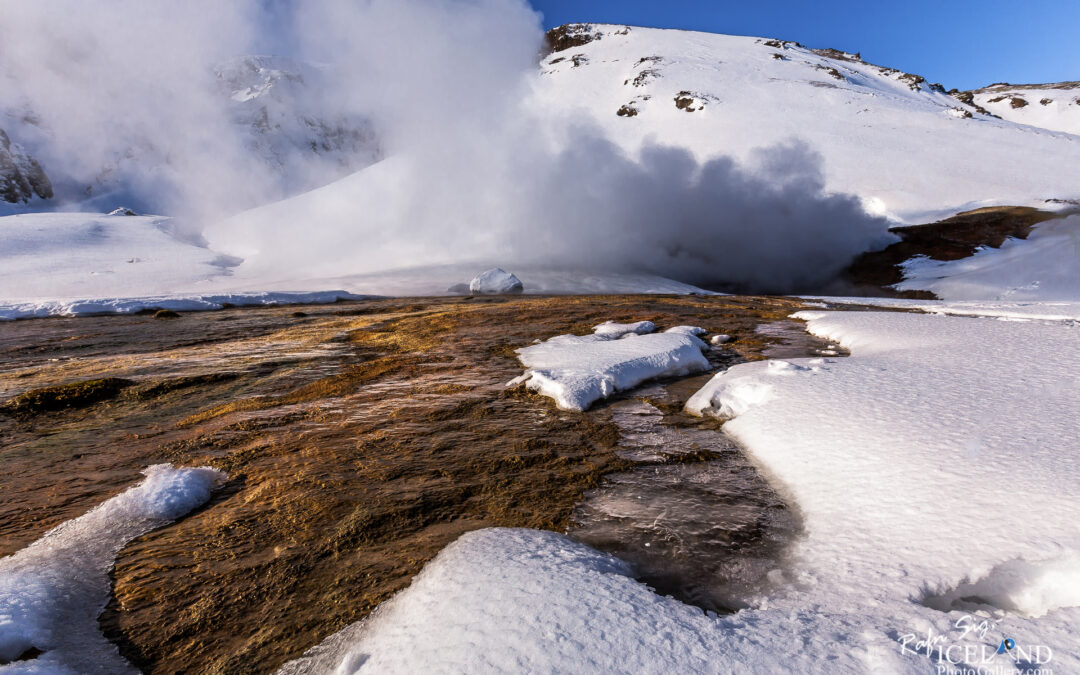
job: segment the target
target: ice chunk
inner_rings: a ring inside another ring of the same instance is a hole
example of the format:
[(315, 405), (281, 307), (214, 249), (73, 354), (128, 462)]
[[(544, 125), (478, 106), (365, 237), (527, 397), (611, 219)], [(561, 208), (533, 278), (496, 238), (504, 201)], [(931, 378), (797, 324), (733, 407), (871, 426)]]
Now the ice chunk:
[(524, 289), (522, 282), (513, 274), (499, 268), (493, 268), (478, 275), (469, 283), (469, 291), (475, 294), (502, 294), (521, 293)]
[(678, 333), (696, 336), (700, 336), (706, 334), (708, 331), (700, 327), (684, 325), (670, 327), (663, 332), (668, 333)]

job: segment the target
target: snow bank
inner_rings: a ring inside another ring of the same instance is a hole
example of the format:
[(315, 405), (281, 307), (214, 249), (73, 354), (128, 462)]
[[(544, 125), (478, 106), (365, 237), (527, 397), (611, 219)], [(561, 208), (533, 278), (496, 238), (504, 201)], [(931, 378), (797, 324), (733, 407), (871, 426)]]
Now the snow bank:
[(228, 306), (269, 306), (287, 304), (325, 304), (345, 300), (359, 300), (369, 296), (354, 295), (343, 291), (322, 291), (318, 292), (282, 292), (230, 293), (207, 295), (190, 295), (91, 299), (47, 300), (6, 305), (0, 303), (0, 321), (51, 316), (85, 316), (109, 314), (130, 314), (149, 309), (169, 309), (175, 311), (197, 311), (221, 309)]
[(983, 248), (970, 257), (951, 261), (936, 261), (921, 256), (904, 263), (905, 280), (895, 286), (901, 290), (929, 290), (946, 301), (1080, 301), (1080, 216), (1075, 215), (1064, 219), (1047, 221), (1035, 226), (1026, 240), (1008, 239), (998, 248)]
[(1080, 416), (1075, 365), (1080, 353), (1075, 326), (893, 313), (802, 313), (812, 332), (852, 350), (850, 359), (746, 363), (717, 376), (687, 403), (689, 412), (736, 418), (725, 425), (797, 504), (804, 516), (806, 536), (795, 551), (800, 568), (814, 579), (814, 598), (826, 594), (841, 602), (880, 604), (885, 609), (879, 627), (895, 623), (888, 613), (916, 622), (919, 613), (909, 600), (927, 597), (927, 604), (948, 609), (959, 599), (976, 597), (1009, 614), (1010, 629), (1053, 642), (1051, 636), (1074, 636), (1054, 646), (1065, 648), (1080, 629)]
[(213, 468), (175, 468), (165, 463), (147, 468), (143, 482), (104, 502), (82, 516), (58, 526), (22, 551), (0, 560), (0, 662), (14, 660), (32, 647), (45, 652), (39, 658), (8, 666), (6, 672), (63, 673), (99, 673), (136, 672), (98, 631), (97, 617), (107, 602), (110, 585), (108, 573), (119, 550), (129, 541), (142, 534), (182, 516), (208, 500), (214, 485), (225, 476)]
[(493, 268), (478, 275), (472, 279), (469, 285), (469, 292), (476, 294), (502, 294), (521, 293), (524, 289), (522, 282), (513, 274), (505, 271), (500, 268)]
[(702, 353), (707, 346), (695, 336), (681, 333), (640, 334), (651, 332), (655, 327), (648, 321), (629, 324), (604, 323), (597, 326), (595, 334), (586, 336), (562, 335), (534, 345), (516, 350), (526, 371), (507, 386), (524, 384), (531, 390), (554, 399), (561, 409), (584, 411), (599, 399), (609, 397), (617, 391), (629, 389), (650, 378), (685, 375), (708, 370), (710, 365)]

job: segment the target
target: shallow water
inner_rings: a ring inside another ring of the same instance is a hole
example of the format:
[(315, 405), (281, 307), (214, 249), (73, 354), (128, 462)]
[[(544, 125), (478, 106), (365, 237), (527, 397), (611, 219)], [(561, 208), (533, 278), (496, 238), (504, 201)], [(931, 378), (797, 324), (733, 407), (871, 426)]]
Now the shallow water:
[[(704, 423), (698, 425), (672, 424), (657, 407), (636, 398), (612, 405), (612, 420), (620, 427), (619, 454), (634, 461), (651, 463), (633, 470), (608, 476), (600, 488), (587, 493), (585, 501), (575, 512), (571, 536), (586, 544), (611, 553), (633, 564), (638, 579), (660, 592), (709, 611), (730, 612), (746, 606), (747, 601), (767, 585), (770, 573), (781, 566), (783, 551), (798, 531), (797, 519), (724, 432)], [(716, 459), (684, 462), (687, 457), (700, 458), (705, 452)]]

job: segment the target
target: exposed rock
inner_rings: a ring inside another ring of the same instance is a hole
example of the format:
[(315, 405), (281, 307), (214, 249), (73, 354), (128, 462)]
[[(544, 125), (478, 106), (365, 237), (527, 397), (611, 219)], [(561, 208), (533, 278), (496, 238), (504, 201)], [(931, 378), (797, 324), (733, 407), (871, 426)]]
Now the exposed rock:
[(616, 114), (621, 117), (632, 117), (638, 115), (638, 109), (629, 104), (625, 104), (617, 110)]
[(817, 65), (816, 68), (824, 71), (828, 74), (835, 79), (843, 81), (845, 78), (835, 67), (831, 67), (823, 65)]
[(551, 29), (546, 33), (546, 37), (549, 53), (553, 53), (585, 45), (601, 38), (603, 34), (597, 30), (593, 30), (592, 24), (570, 23)]
[(521, 293), (524, 288), (522, 283), (514, 274), (507, 272), (500, 268), (493, 268), (476, 276), (469, 284), (469, 291), (474, 294), (514, 294)]
[(131, 209), (121, 206), (108, 213), (107, 215), (114, 216), (137, 216), (137, 213)]
[(861, 52), (851, 53), (831, 48), (825, 48), (823, 49), (811, 49), (811, 51), (821, 56), (836, 60), (862, 63)]
[(19, 144), (12, 142), (4, 130), (0, 128), (0, 201), (15, 203), (27, 203), (35, 196), (48, 200), (53, 197), (53, 189), (49, 179), (38, 162), (27, 154)]

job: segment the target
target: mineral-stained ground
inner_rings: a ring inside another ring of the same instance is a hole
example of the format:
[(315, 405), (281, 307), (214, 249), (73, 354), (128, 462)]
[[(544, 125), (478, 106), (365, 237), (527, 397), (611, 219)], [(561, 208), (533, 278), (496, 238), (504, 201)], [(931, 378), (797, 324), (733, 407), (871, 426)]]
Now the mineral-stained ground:
[[(211, 465), (230, 476), (205, 508), (135, 540), (119, 554), (113, 573), (113, 597), (99, 621), (103, 631), (137, 667), (149, 672), (269, 672), (370, 611), (403, 586), (443, 547), (468, 530), (493, 526), (572, 529), (575, 508), (610, 477), (647, 466), (719, 461), (714, 449), (634, 460), (620, 450), (620, 431), (612, 416), (619, 402), (636, 397), (630, 391), (586, 413), (560, 411), (547, 399), (504, 385), (521, 371), (513, 349), (559, 334), (588, 332), (601, 321), (653, 320), (660, 328), (688, 323), (735, 338), (709, 358), (718, 369), (746, 359), (813, 354), (822, 345), (798, 330), (772, 330), (802, 305), (795, 299), (728, 296), (581, 296), (382, 299), (319, 306), (228, 309), (166, 319), (145, 315), (18, 321), (0, 326), (0, 556), (14, 553), (56, 526), (137, 482), (150, 464)], [(693, 391), (675, 383), (652, 402), (668, 425), (714, 425), (681, 417), (679, 402)], [(620, 555), (634, 542), (621, 541), (609, 545)]]

